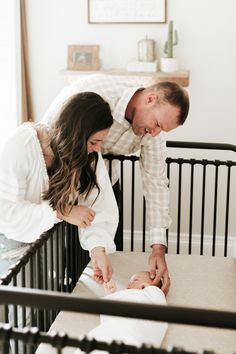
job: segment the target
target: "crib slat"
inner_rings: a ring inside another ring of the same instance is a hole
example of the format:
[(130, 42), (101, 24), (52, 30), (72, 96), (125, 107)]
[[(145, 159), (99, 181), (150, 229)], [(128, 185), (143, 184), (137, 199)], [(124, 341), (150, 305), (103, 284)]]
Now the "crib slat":
[(134, 215), (135, 197), (134, 199), (135, 191), (135, 161), (132, 161), (132, 165), (131, 188), (131, 245), (130, 247), (131, 251), (134, 251)]
[(193, 199), (194, 181), (194, 160), (192, 160), (191, 163), (191, 167), (190, 184), (190, 193), (189, 210), (189, 239), (188, 250), (188, 254), (191, 254), (192, 252), (192, 232), (193, 214)]
[(177, 242), (176, 253), (179, 254), (180, 252), (180, 238), (181, 220), (181, 200), (182, 182), (182, 160), (180, 160), (179, 164), (178, 181), (178, 205), (177, 222)]
[(212, 250), (212, 256), (215, 256), (216, 240), (216, 231), (217, 213), (217, 204), (218, 186), (218, 180), (219, 164), (217, 160), (216, 163), (215, 168), (215, 172), (214, 195), (214, 204), (213, 221), (213, 233)]
[(224, 257), (227, 257), (228, 239), (228, 232), (229, 214), (229, 207), (230, 193), (231, 175), (231, 170), (232, 164), (231, 166), (231, 161), (228, 161), (227, 172), (227, 184), (226, 201), (226, 205), (225, 222), (225, 230), (224, 247)]
[(201, 221), (201, 228), (200, 251), (200, 255), (203, 255), (204, 245), (204, 235), (205, 217), (205, 200), (206, 182), (206, 163), (207, 162), (203, 161), (203, 166), (202, 189), (202, 196)]
[(125, 161), (121, 160), (120, 165), (120, 177), (121, 191), (120, 195), (121, 199), (121, 206), (120, 219), (121, 237), (119, 248), (119, 250), (123, 251), (123, 247), (124, 231), (124, 222), (123, 218), (124, 202), (123, 192), (124, 190), (124, 162)]
[(146, 202), (144, 196), (143, 198), (143, 217), (142, 234), (142, 252), (145, 252), (146, 248)]

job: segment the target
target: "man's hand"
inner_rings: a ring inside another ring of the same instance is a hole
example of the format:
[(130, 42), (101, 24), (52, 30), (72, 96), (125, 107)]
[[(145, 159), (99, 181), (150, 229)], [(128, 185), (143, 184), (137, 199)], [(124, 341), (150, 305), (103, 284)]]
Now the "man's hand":
[(113, 271), (112, 266), (108, 257), (105, 253), (105, 251), (103, 247), (95, 247), (91, 252), (91, 260), (94, 273), (93, 277), (95, 281), (101, 284), (105, 282), (106, 283), (111, 280), (112, 275)]
[(153, 245), (152, 246), (152, 253), (149, 257), (149, 269), (151, 277), (153, 280), (153, 284), (157, 284), (161, 281), (162, 284), (161, 289), (164, 292), (165, 296), (168, 292), (170, 287), (170, 279), (167, 266), (165, 259), (165, 246), (160, 244), (155, 244)]

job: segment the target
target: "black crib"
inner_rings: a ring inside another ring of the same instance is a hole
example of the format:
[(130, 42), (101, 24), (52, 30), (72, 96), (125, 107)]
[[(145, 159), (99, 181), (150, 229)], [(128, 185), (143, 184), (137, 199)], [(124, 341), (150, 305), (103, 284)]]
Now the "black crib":
[[(231, 329), (236, 329), (236, 313), (182, 308), (170, 306), (154, 311), (152, 305), (131, 306), (124, 303), (118, 303), (112, 306), (105, 300), (79, 299), (69, 294), (89, 261), (88, 253), (80, 247), (77, 227), (64, 223), (60, 223), (40, 237), (0, 279), (0, 300), (4, 319), (0, 327), (0, 353), (34, 353), (39, 343), (49, 343), (57, 349), (57, 353), (62, 353), (65, 346), (77, 347), (88, 353), (96, 348), (112, 353), (188, 353), (180, 348), (163, 349), (144, 346), (139, 348), (115, 342), (109, 345), (105, 343), (88, 340), (86, 337), (80, 340), (60, 333), (50, 334), (46, 333), (60, 310), (109, 314), (179, 323)], [(234, 158), (236, 146), (227, 144), (201, 143), (168, 141), (168, 145), (167, 172), (170, 183), (172, 224), (167, 233), (168, 246), (167, 253), (207, 254), (213, 256), (234, 256), (230, 246), (236, 231), (234, 209), (236, 202), (236, 162)], [(137, 156), (118, 156), (106, 155), (111, 173), (113, 160), (118, 161), (120, 170), (121, 200), (120, 220), (123, 237), (121, 248), (125, 250), (146, 252), (147, 248), (145, 199), (138, 193), (140, 180)], [(197, 243), (192, 235), (197, 233), (200, 235)], [(140, 230), (137, 241), (136, 227)]]

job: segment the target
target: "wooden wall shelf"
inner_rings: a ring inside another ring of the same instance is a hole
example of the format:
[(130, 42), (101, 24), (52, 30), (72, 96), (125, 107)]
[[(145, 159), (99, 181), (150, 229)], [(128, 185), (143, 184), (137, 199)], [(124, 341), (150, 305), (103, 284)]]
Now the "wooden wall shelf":
[(153, 84), (157, 82), (169, 80), (167, 81), (173, 81), (185, 87), (189, 86), (189, 82), (190, 72), (187, 70), (180, 70), (176, 72), (172, 73), (164, 73), (159, 71), (157, 72), (129, 72), (124, 69), (116, 69), (104, 70), (102, 69), (98, 71), (84, 71), (66, 70), (62, 70), (61, 73), (66, 76), (69, 83), (70, 83), (76, 80), (80, 77), (93, 74), (100, 73), (110, 75), (125, 76), (128, 80), (133, 81), (141, 81), (144, 85), (149, 84), (147, 85)]

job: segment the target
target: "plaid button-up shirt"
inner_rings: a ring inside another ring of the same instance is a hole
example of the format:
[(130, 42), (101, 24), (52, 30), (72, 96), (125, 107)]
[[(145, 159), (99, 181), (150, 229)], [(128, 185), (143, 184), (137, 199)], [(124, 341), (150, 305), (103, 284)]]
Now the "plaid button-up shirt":
[[(170, 226), (171, 220), (169, 214), (169, 194), (168, 181), (166, 175), (166, 165), (165, 161), (166, 155), (166, 143), (162, 132), (155, 137), (148, 134), (142, 137), (135, 135), (130, 124), (125, 118), (125, 110), (132, 96), (141, 87), (133, 82), (129, 82), (123, 77), (98, 74), (87, 76), (74, 82), (70, 85), (65, 87), (52, 103), (42, 120), (44, 123), (48, 123), (57, 116), (66, 100), (76, 93), (88, 91), (95, 92), (104, 98), (109, 104), (113, 113), (114, 122), (107, 137), (103, 143), (103, 153), (121, 154), (125, 155), (139, 152), (140, 156), (140, 165), (143, 187), (143, 192), (146, 200), (147, 220), (147, 224), (149, 229), (150, 245), (155, 244), (162, 244), (166, 245), (166, 229)], [(113, 167), (113, 183), (118, 178), (116, 169)]]

